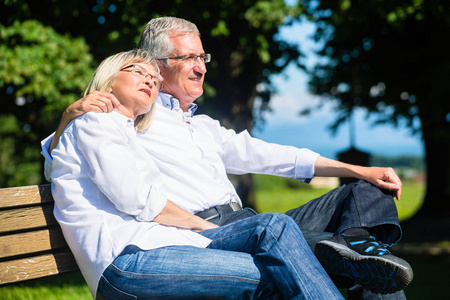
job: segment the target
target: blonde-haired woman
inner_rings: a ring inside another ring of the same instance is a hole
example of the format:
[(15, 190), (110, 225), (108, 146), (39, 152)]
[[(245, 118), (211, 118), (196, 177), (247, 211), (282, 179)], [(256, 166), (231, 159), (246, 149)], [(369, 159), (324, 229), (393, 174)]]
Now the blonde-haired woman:
[[(54, 213), (94, 298), (99, 295), (107, 299), (238, 299), (242, 298), (333, 299), (342, 297), (311, 252), (295, 222), (284, 214), (261, 214), (220, 228), (184, 210), (169, 200), (162, 191), (163, 183), (157, 166), (139, 144), (135, 137), (150, 126), (152, 106), (160, 87), (159, 70), (148, 51), (134, 50), (114, 55), (104, 60), (97, 69), (85, 93), (85, 97), (114, 100), (114, 112), (107, 114), (87, 113), (73, 120), (65, 130), (56, 148), (52, 151), (53, 161), (51, 175), (53, 196), (55, 200)], [(211, 261), (217, 262), (213, 267)]]

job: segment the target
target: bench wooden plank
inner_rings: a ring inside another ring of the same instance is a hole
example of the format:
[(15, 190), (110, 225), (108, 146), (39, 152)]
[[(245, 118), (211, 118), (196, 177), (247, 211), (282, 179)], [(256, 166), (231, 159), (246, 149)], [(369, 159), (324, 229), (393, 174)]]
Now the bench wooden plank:
[(4, 188), (0, 189), (0, 208), (15, 207), (15, 206), (35, 204), (47, 202), (54, 202), (51, 193), (51, 184), (42, 184), (44, 185), (22, 186), (23, 187)]
[(0, 236), (0, 260), (8, 257), (52, 250), (58, 249), (69, 248), (63, 236), (61, 229), (57, 227), (55, 228), (30, 232), (10, 235)]
[(73, 255), (69, 252), (65, 253), (51, 254), (14, 260), (10, 261), (0, 262), (0, 285), (21, 281), (34, 279), (58, 274), (67, 273), (79, 270)]
[(27, 186), (0, 189), (0, 286), (43, 277), (70, 272), (79, 271), (77, 264), (65, 241), (61, 230), (53, 214), (54, 201), (52, 197), (50, 184)]
[(53, 205), (44, 205), (46, 206), (27, 207), (23, 208), (0, 211), (0, 233), (43, 227), (51, 225), (56, 225), (57, 222), (53, 215)]

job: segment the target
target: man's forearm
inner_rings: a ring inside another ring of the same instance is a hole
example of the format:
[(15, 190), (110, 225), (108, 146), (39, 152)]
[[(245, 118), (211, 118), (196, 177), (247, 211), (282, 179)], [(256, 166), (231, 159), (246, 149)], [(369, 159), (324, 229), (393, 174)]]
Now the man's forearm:
[(318, 156), (315, 163), (315, 176), (322, 177), (352, 177), (360, 179), (364, 178), (363, 173), (364, 175), (364, 167), (349, 164), (341, 162), (321, 156)]
[(400, 200), (402, 183), (398, 176), (392, 168), (374, 167), (367, 167), (348, 164), (320, 156), (316, 159), (315, 166), (315, 176), (324, 177), (351, 177), (365, 180), (382, 189), (390, 190), (398, 200)]
[(120, 110), (121, 104), (113, 94), (108, 92), (104, 92), (94, 91), (88, 95), (76, 101), (69, 106), (64, 112), (61, 119), (60, 123), (50, 144), (49, 153), (56, 147), (58, 143), (60, 138), (66, 127), (72, 120), (82, 115), (87, 112), (109, 113), (116, 109)]
[(51, 154), (51, 152), (57, 145), (60, 139), (60, 138), (68, 124), (72, 121), (73, 118), (70, 118), (65, 111), (64, 113), (59, 124), (55, 133), (52, 139), (50, 146), (48, 150), (49, 154)]

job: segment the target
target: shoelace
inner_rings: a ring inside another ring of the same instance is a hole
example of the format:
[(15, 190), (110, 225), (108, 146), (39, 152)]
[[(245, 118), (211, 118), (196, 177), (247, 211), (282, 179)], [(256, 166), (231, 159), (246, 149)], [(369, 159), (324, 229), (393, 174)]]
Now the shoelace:
[(348, 243), (356, 248), (360, 248), (358, 249), (369, 255), (379, 255), (377, 256), (385, 255), (390, 253), (388, 249), (386, 248), (387, 244), (382, 243), (378, 241), (372, 236), (359, 236), (353, 236), (347, 235), (343, 235), (349, 238)]

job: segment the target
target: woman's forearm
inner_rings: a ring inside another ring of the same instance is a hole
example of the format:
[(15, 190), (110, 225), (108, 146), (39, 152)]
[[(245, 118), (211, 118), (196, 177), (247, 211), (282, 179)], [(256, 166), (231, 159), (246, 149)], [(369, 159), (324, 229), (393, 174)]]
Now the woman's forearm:
[(168, 200), (166, 205), (160, 214), (154, 218), (154, 221), (163, 225), (171, 226), (181, 228), (202, 231), (204, 230), (218, 227), (218, 226), (188, 212), (181, 208), (177, 205), (169, 200)]

